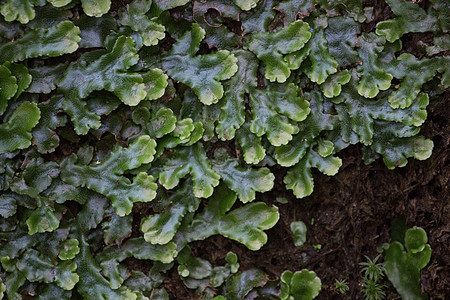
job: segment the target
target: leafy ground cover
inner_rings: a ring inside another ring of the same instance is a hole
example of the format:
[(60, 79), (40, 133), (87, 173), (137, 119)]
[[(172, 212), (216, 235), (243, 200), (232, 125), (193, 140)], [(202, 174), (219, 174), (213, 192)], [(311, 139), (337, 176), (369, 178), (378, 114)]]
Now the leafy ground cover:
[[(213, 299), (305, 299), (370, 298), (371, 293), (391, 299), (444, 299), (450, 288), (448, 158), (449, 17), (446, 1), (304, 1), (293, 0), (133, 1), (9, 0), (0, 2), (0, 295), (10, 299)], [(366, 270), (372, 264), (378, 275)]]

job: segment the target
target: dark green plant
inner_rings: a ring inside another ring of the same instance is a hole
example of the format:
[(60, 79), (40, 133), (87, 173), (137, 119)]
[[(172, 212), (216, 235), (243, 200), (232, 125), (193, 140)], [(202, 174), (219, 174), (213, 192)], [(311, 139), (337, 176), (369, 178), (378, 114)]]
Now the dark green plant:
[(365, 275), (362, 284), (362, 290), (365, 300), (377, 300), (384, 299), (386, 293), (383, 291), (384, 285), (379, 283), (379, 280), (383, 278), (385, 270), (384, 269), (383, 264), (377, 262), (381, 255), (377, 255), (373, 260), (366, 256), (365, 255), (366, 261), (359, 264), (361, 268), (361, 272)]
[(315, 272), (304, 269), (294, 273), (290, 271), (284, 271), (281, 276), (281, 296), (280, 294), (281, 299), (290, 299), (309, 300), (314, 299), (318, 295), (322, 285), (320, 278), (318, 278)]
[(346, 279), (341, 280), (335, 279), (335, 281), (334, 288), (336, 292), (342, 295), (346, 294), (349, 290), (349, 288), (348, 283)]
[(364, 299), (367, 300), (380, 300), (385, 298), (385, 291), (384, 293), (383, 289), (385, 286), (379, 283), (378, 283), (374, 280), (368, 279), (366, 278), (363, 282), (363, 287), (362, 291), (364, 295)]
[[(368, 12), (361, 1), (225, 0), (135, 0), (126, 5), (108, 0), (2, 0), (0, 6), (0, 298), (17, 299), (39, 294), (40, 299), (69, 299), (80, 296), (86, 299), (167, 299), (169, 294), (162, 285), (164, 273), (176, 267), (185, 285), (212, 298), (220, 293), (234, 300), (251, 295), (313, 299), (320, 291), (320, 281), (313, 271), (283, 272), (280, 281), (270, 282), (260, 269), (238, 271), (238, 258), (230, 253), (219, 267), (191, 253), (190, 244), (218, 234), (245, 245), (251, 251), (259, 250), (267, 241), (267, 232), (280, 218), (277, 206), (265, 204), (259, 194), (269, 192), (278, 182), (300, 199), (313, 193), (314, 186), (312, 167), (329, 176), (335, 176), (343, 162), (338, 153), (351, 145), (360, 144), (366, 164), (381, 157), (389, 169), (406, 166), (409, 158), (428, 159), (434, 143), (418, 133), (427, 117), (427, 105), (450, 86), (448, 45), (442, 37), (448, 32), (447, 5), (441, 0), (433, 0), (426, 11), (413, 1), (386, 1), (397, 17), (377, 23), (374, 32), (361, 32)], [(405, 253), (402, 245), (393, 243), (386, 250), (385, 271), (402, 296), (410, 292), (405, 286), (418, 283), (418, 275), (429, 258), (429, 247), (416, 231), (408, 233)], [(404, 51), (400, 37), (409, 32), (431, 32), (436, 36), (421, 60)], [(297, 246), (304, 241), (304, 226), (296, 222), (292, 227)], [(130, 266), (130, 258), (145, 261), (151, 266), (145, 273)], [(415, 276), (407, 283), (393, 275), (396, 267)], [(271, 170), (280, 169), (285, 176), (277, 180)], [(219, 12), (217, 18), (210, 18), (211, 9)]]
[(422, 292), (420, 281), (420, 271), (429, 263), (431, 256), (431, 246), (427, 243), (428, 239), (426, 233), (422, 228), (415, 226), (406, 230), (404, 241), (404, 245), (397, 241), (384, 245), (385, 251), (384, 266), (386, 275), (403, 299), (428, 299), (428, 295)]
[(367, 261), (365, 262), (360, 263), (361, 268), (361, 272), (364, 273), (364, 277), (367, 279), (372, 280), (376, 282), (384, 276), (384, 269), (383, 264), (377, 262), (381, 255), (377, 255), (373, 260), (366, 256), (365, 257)]
[(295, 246), (299, 247), (303, 245), (306, 241), (306, 234), (307, 228), (305, 223), (301, 221), (296, 221), (298, 222), (292, 222), (290, 226), (292, 232), (294, 236), (294, 242)]

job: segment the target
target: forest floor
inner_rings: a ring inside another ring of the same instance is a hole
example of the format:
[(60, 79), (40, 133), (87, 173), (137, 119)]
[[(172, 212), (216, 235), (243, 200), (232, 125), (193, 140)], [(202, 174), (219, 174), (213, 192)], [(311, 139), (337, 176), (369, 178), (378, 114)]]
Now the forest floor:
[[(223, 265), (226, 253), (231, 250), (238, 255), (241, 271), (253, 268), (263, 269), (273, 281), (285, 270), (297, 271), (305, 268), (315, 271), (322, 280), (323, 288), (317, 299), (341, 299), (334, 289), (334, 281), (346, 279), (351, 290), (345, 294), (345, 299), (362, 299), (362, 278), (359, 263), (366, 261), (365, 255), (374, 259), (378, 253), (377, 248), (390, 240), (391, 221), (405, 220), (407, 228), (420, 225), (427, 232), (432, 251), (431, 261), (421, 273), (422, 289), (433, 299), (446, 299), (450, 294), (450, 164), (450, 112), (448, 108), (450, 92), (446, 92), (431, 100), (428, 109), (428, 118), (420, 133), (434, 141), (433, 155), (426, 161), (409, 160), (407, 167), (388, 170), (381, 159), (370, 165), (365, 165), (358, 145), (350, 147), (337, 155), (343, 159), (343, 165), (336, 176), (330, 177), (314, 171), (315, 185), (313, 195), (303, 199), (296, 199), (290, 191), (286, 191), (282, 182), (285, 170), (272, 169), (276, 177), (276, 184), (271, 192), (258, 195), (259, 199), (279, 207), (280, 220), (274, 228), (268, 231), (268, 242), (260, 251), (252, 252), (237, 242), (218, 236), (191, 245), (194, 255), (207, 259), (214, 265)], [(432, 34), (423, 33), (411, 34), (403, 36), (404, 52), (409, 52), (422, 59), (425, 48), (432, 40)], [(174, 268), (165, 279), (165, 286), (175, 299), (191, 299), (197, 297), (182, 284)], [(375, 0), (370, 3), (374, 7), (375, 17), (373, 21), (364, 25), (363, 31), (374, 31), (374, 24), (394, 16), (385, 2)], [(307, 241), (303, 247), (295, 247), (290, 227), (292, 221), (303, 221), (307, 226)], [(401, 299), (392, 286), (385, 279), (387, 299)], [(276, 201), (277, 196), (290, 200), (287, 204), (281, 204)], [(426, 0), (420, 5), (427, 6)]]
[[(273, 191), (260, 195), (259, 199), (279, 207), (280, 220), (274, 228), (268, 231), (268, 242), (261, 250), (253, 252), (238, 243), (220, 236), (215, 236), (203, 241), (191, 244), (194, 254), (208, 260), (214, 265), (223, 265), (226, 253), (231, 250), (239, 256), (240, 271), (255, 268), (261, 269), (269, 275), (269, 279), (276, 280), (284, 270), (296, 271), (305, 268), (315, 271), (322, 280), (323, 288), (317, 299), (340, 299), (338, 293), (333, 289), (335, 280), (346, 279), (351, 290), (345, 294), (345, 299), (362, 299), (361, 286), (362, 278), (359, 263), (366, 261), (365, 257), (376, 258), (377, 248), (390, 240), (390, 226), (392, 221), (405, 219), (407, 228), (420, 225), (427, 233), (432, 251), (431, 262), (422, 270), (421, 281), (423, 290), (433, 299), (446, 299), (450, 293), (450, 186), (449, 182), (450, 174), (450, 113), (448, 109), (450, 96), (448, 92), (429, 104), (429, 116), (422, 129), (422, 134), (434, 141), (433, 155), (426, 161), (410, 160), (406, 167), (388, 170), (381, 159), (370, 165), (364, 165), (358, 145), (352, 146), (339, 154), (343, 161), (343, 165), (336, 176), (330, 177), (314, 171), (315, 185), (313, 195), (303, 199), (296, 199), (290, 191), (286, 191), (282, 183), (283, 171), (274, 172), (278, 180)], [(166, 279), (166, 286), (176, 299), (190, 299), (195, 297), (189, 289), (184, 288), (175, 269), (174, 274)], [(292, 221), (303, 221), (307, 226), (307, 241), (303, 247), (295, 247), (290, 227)], [(388, 286), (386, 299), (401, 299), (386, 279), (384, 283)], [(276, 201), (276, 197), (285, 197), (290, 201), (286, 204), (281, 204)]]

